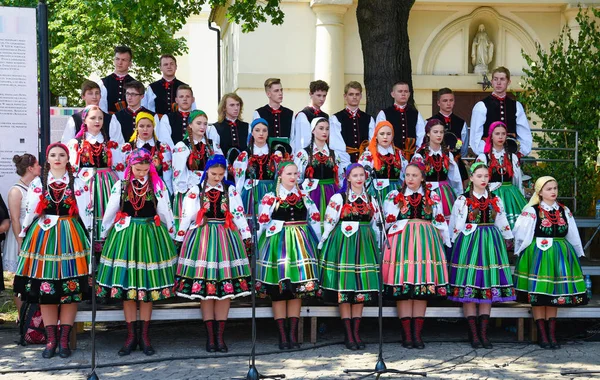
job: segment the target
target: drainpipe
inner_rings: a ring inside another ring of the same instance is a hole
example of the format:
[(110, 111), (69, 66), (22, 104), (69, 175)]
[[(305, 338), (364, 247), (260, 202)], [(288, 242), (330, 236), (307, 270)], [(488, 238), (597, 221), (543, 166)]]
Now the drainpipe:
[(216, 46), (217, 54), (217, 91), (218, 95), (217, 104), (220, 102), (221, 98), (221, 47), (220, 43), (221, 37), (221, 33), (220, 29), (212, 26), (212, 21), (214, 13), (214, 7), (209, 15), (208, 22), (208, 28), (212, 31), (216, 31), (217, 43), (217, 48)]

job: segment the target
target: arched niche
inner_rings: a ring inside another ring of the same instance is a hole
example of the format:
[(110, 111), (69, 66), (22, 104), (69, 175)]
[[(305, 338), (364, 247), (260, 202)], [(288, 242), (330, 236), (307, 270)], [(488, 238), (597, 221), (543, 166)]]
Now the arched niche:
[(494, 57), (489, 66), (490, 70), (495, 67), (502, 65), (507, 67), (516, 75), (522, 74), (525, 62), (520, 53), (521, 49), (530, 55), (535, 54), (535, 41), (539, 41), (533, 30), (528, 25), (509, 13), (501, 14), (489, 7), (480, 7), (468, 14), (460, 14), (440, 25), (432, 31), (419, 56), (417, 66), (417, 74), (426, 75), (468, 75), (474, 71), (471, 62), (471, 44), (480, 24), (484, 25), (489, 36), (494, 44)]

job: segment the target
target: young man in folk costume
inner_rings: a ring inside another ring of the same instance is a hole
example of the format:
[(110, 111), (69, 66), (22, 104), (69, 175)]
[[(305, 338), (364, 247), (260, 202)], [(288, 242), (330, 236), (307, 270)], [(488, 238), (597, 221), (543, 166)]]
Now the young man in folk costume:
[(189, 124), (188, 119), (192, 109), (192, 105), (194, 102), (194, 97), (192, 88), (186, 85), (180, 85), (177, 90), (176, 102), (178, 107), (177, 111), (171, 112), (165, 115), (160, 119), (160, 123), (157, 129), (157, 133), (159, 140), (168, 144), (173, 149), (176, 144), (182, 140)]
[(121, 131), (125, 141), (129, 141), (136, 128), (136, 117), (139, 113), (143, 112), (151, 114), (154, 119), (154, 124), (158, 126), (159, 118), (155, 113), (142, 106), (142, 102), (145, 98), (144, 89), (143, 85), (137, 81), (132, 81), (125, 84), (124, 87), (125, 95), (127, 103), (127, 107), (114, 115), (121, 125)]
[(127, 107), (124, 87), (125, 83), (135, 80), (128, 72), (132, 62), (132, 50), (126, 46), (116, 46), (114, 49), (114, 72), (103, 78), (98, 82), (101, 92), (101, 97), (99, 105), (103, 111), (113, 114)]
[(325, 102), (329, 90), (329, 86), (325, 81), (317, 80), (310, 83), (309, 87), (310, 105), (301, 110), (295, 117), (290, 141), (294, 152), (297, 152), (304, 148), (311, 140), (311, 122), (316, 117), (321, 117), (329, 119), (329, 115), (321, 110), (321, 108)]
[(269, 100), (266, 105), (255, 110), (253, 116), (253, 120), (261, 118), (267, 120), (269, 127), (269, 136), (279, 138), (290, 138), (293, 123), (294, 115), (292, 110), (283, 106), (282, 107), (283, 95), (283, 88), (279, 78), (268, 78), (264, 84), (265, 92)]

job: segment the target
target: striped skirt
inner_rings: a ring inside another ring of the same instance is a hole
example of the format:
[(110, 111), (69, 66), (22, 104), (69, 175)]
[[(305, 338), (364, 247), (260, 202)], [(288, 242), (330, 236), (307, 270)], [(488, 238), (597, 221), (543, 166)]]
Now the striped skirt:
[(38, 224), (38, 219), (34, 220), (25, 237), (20, 251), (15, 279), (15, 293), (20, 293), (23, 299), (33, 303), (48, 304), (62, 304), (76, 302), (80, 302), (89, 291), (88, 281), (89, 277), (90, 244), (85, 230), (77, 217), (67, 216), (60, 216), (55, 226), (44, 231)]
[(321, 252), (322, 257), (319, 264), (320, 270), (319, 280), (321, 288), (321, 295), (325, 301), (335, 303), (363, 303), (375, 300), (379, 289), (379, 268), (376, 255), (377, 240), (369, 222), (360, 222), (358, 231), (348, 238), (342, 231), (341, 223), (338, 223), (325, 243)]
[(518, 217), (521, 213), (527, 202), (523, 195), (516, 186), (513, 185), (512, 182), (504, 182), (499, 188), (493, 191), (493, 193), (500, 197), (503, 203), (508, 221), (512, 230), (514, 227), (514, 225)]
[(450, 185), (448, 181), (438, 181), (439, 187), (433, 190), (436, 194), (440, 196), (441, 200), (441, 204), (443, 208), (443, 213), (445, 217), (447, 223), (449, 223), (452, 207), (457, 197), (454, 191)]
[(219, 300), (240, 297), (250, 295), (250, 268), (244, 245), (239, 231), (225, 228), (223, 219), (209, 219), (205, 225), (187, 231), (183, 241), (177, 266), (175, 290), (178, 296), (193, 299), (212, 299)]
[(435, 298), (446, 297), (449, 288), (444, 246), (439, 232), (430, 221), (418, 219), (410, 219), (403, 231), (389, 236), (391, 249), (387, 248), (384, 254), (383, 265), (384, 298), (394, 300), (406, 300), (411, 299), (424, 300)]
[(153, 218), (142, 218), (136, 217), (131, 219), (130, 225), (125, 229), (118, 231), (113, 228), (110, 232), (104, 245), (98, 268), (96, 295), (100, 297), (149, 302), (170, 298), (174, 296), (173, 290), (177, 257), (176, 249), (164, 224), (156, 227)]
[(453, 247), (449, 273), (450, 291), (448, 299), (459, 302), (491, 303), (512, 301), (516, 299), (505, 242), (498, 228), (491, 224), (479, 224), (473, 233), (468, 235), (460, 234)]
[(252, 211), (251, 207), (254, 206), (254, 213), (258, 216), (258, 207), (264, 195), (270, 191), (273, 185), (273, 180), (259, 180), (256, 186), (257, 196), (258, 201), (256, 203), (253, 196), (254, 194), (253, 188), (247, 189), (244, 187), (242, 188), (241, 195), (245, 212), (247, 215), (251, 215)]
[(179, 228), (183, 211), (183, 202), (187, 193), (175, 192), (173, 199), (172, 206), (172, 210), (174, 218), (174, 231), (179, 231)]
[(268, 296), (274, 301), (311, 297), (315, 295), (318, 288), (317, 251), (318, 239), (306, 222), (286, 222), (280, 232), (269, 237), (265, 233), (261, 235), (258, 245), (256, 287), (257, 293), (261, 296)]
[(545, 251), (538, 248), (534, 239), (533, 243), (521, 253), (515, 266), (514, 277), (517, 294), (517, 301), (523, 303), (529, 303), (534, 306), (570, 307), (584, 305), (588, 303), (586, 287), (579, 260), (572, 245), (563, 238), (553, 238), (552, 247)]
[(99, 242), (103, 240), (100, 237), (102, 229), (102, 221), (111, 192), (113, 186), (119, 179), (116, 172), (109, 168), (97, 168), (93, 183), (94, 205), (94, 219), (95, 223), (94, 238), (94, 242)]
[(313, 190), (309, 192), (309, 196), (315, 203), (321, 214), (321, 223), (323, 223), (325, 212), (330, 199), (339, 189), (335, 183), (335, 179), (320, 179), (317, 187)]
[(379, 190), (380, 198), (377, 198), (379, 192), (375, 188), (374, 184), (377, 179), (373, 179), (367, 190), (369, 194), (373, 197), (382, 201), (385, 201), (389, 193), (393, 191), (401, 188), (403, 182), (399, 179), (390, 179), (389, 185), (383, 189)]

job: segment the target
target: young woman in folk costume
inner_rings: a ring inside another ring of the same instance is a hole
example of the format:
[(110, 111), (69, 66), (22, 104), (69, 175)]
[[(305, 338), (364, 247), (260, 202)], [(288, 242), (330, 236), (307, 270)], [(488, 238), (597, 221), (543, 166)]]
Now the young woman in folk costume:
[[(34, 303), (39, 303), (47, 338), (47, 343), (42, 355), (45, 359), (54, 357), (58, 344), (60, 357), (70, 357), (69, 337), (77, 310), (77, 305), (89, 291), (89, 281), (90, 244), (86, 230), (92, 224), (89, 193), (84, 188), (87, 184), (74, 176), (69, 160), (68, 148), (59, 142), (48, 146), (46, 153), (46, 161), (42, 175), (32, 181), (27, 194), (27, 207), (22, 229), (19, 237), (24, 238), (19, 255), (14, 287), (15, 293), (20, 293), (23, 300)], [(60, 333), (57, 325), (60, 320)]]
[(489, 132), (484, 149), (484, 153), (477, 157), (477, 161), (481, 161), (487, 165), (489, 169), (490, 179), (490, 187), (491, 191), (502, 199), (505, 209), (508, 221), (512, 229), (517, 219), (526, 203), (523, 193), (522, 182), (522, 175), (519, 160), (516, 154), (508, 153), (505, 148), (505, 144), (507, 140), (507, 130), (506, 125), (502, 122), (493, 122), (489, 128)]
[(427, 187), (425, 179), (425, 166), (420, 162), (408, 164), (405, 174), (405, 182), (401, 189), (390, 193), (384, 203), (384, 214), (390, 247), (385, 250), (383, 264), (384, 297), (396, 301), (403, 334), (403, 346), (407, 348), (425, 348), (421, 336), (428, 299), (446, 298), (448, 290), (448, 276), (444, 248), (444, 244), (449, 247), (450, 241), (440, 197)]
[(158, 175), (164, 183), (170, 194), (173, 194), (172, 171), (172, 154), (171, 149), (168, 144), (160, 142), (156, 137), (154, 116), (146, 112), (139, 112), (136, 117), (136, 127), (131, 137), (129, 142), (124, 144), (121, 148), (124, 158), (127, 163), (129, 154), (136, 149), (144, 149), (149, 152), (152, 158), (152, 162)]
[(363, 349), (365, 345), (359, 335), (360, 325), (364, 303), (372, 301), (376, 298), (379, 287), (379, 267), (376, 255), (379, 230), (376, 223), (379, 218), (380, 209), (376, 199), (368, 194), (365, 186), (366, 172), (360, 164), (356, 163), (347, 168), (343, 186), (331, 199), (326, 210), (323, 236), (319, 245), (321, 249), (320, 272), (320, 281), (322, 296), (325, 301), (338, 303), (345, 332), (345, 345), (350, 350)]
[[(117, 182), (113, 187), (103, 220), (101, 237), (106, 238), (98, 270), (96, 295), (102, 298), (122, 299), (124, 313), (128, 331), (126, 341), (118, 353), (121, 356), (127, 355), (138, 346), (147, 356), (155, 353), (149, 338), (149, 328), (152, 311), (152, 302), (169, 298), (175, 296), (173, 291), (177, 253), (172, 239), (174, 235), (173, 218), (165, 185), (158, 175), (154, 161), (156, 157), (143, 148), (132, 151), (129, 155), (124, 180)], [(137, 321), (137, 301), (139, 301), (140, 315), (141, 320)]]
[[(94, 196), (93, 203), (94, 239), (93, 251), (100, 253), (103, 240), (100, 236), (103, 217), (111, 190), (115, 183), (122, 177), (125, 167), (120, 148), (117, 142), (111, 141), (102, 128), (104, 115), (98, 106), (89, 105), (82, 112), (83, 124), (79, 133), (68, 144), (70, 155), (70, 162), (78, 178), (85, 182), (85, 191), (92, 191)], [(89, 187), (91, 181), (93, 189)]]
[(535, 192), (516, 222), (513, 231), (515, 238), (515, 254), (519, 256), (514, 271), (515, 285), (518, 302), (531, 304), (533, 317), (538, 329), (539, 343), (542, 348), (560, 348), (556, 335), (556, 318), (559, 307), (573, 307), (587, 304), (588, 300), (584, 278), (578, 257), (585, 256), (575, 220), (570, 210), (564, 205), (557, 202), (558, 186), (557, 181), (552, 177), (546, 176), (538, 179), (535, 184)]
[(314, 201), (322, 215), (322, 220), (328, 203), (331, 197), (339, 188), (339, 175), (343, 170), (340, 158), (336, 156), (333, 150), (328, 148), (329, 130), (329, 123), (327, 119), (323, 117), (315, 117), (311, 123), (311, 141), (309, 145), (297, 153), (294, 160), (299, 169), (300, 175), (300, 180), (303, 181), (301, 187), (303, 191), (309, 193), (311, 199)]
[[(298, 167), (291, 161), (282, 161), (278, 167), (276, 184), (273, 192), (269, 192), (263, 197), (259, 208), (258, 221), (260, 225), (257, 260), (256, 290), (260, 296), (269, 296), (272, 301), (273, 312), (279, 334), (279, 349), (299, 347), (298, 338), (298, 327), (302, 299), (315, 296), (318, 288), (317, 247), (320, 234), (320, 214), (314, 202), (298, 189)], [(286, 319), (289, 320), (289, 327), (286, 332)]]
[(367, 179), (367, 186), (371, 195), (375, 195), (376, 190), (380, 192), (382, 200), (386, 199), (388, 193), (401, 185), (404, 179), (404, 172), (408, 163), (404, 157), (401, 150), (393, 145), (394, 133), (392, 124), (388, 120), (383, 120), (377, 124), (374, 134), (369, 143), (368, 149), (363, 152), (358, 161), (362, 165), (366, 168), (369, 167), (375, 171), (375, 176), (369, 175)]
[(184, 199), (182, 220), (175, 240), (183, 241), (177, 268), (175, 290), (179, 296), (191, 299), (201, 299), (202, 314), (207, 331), (206, 351), (211, 352), (228, 352), (224, 339), (224, 332), (231, 299), (250, 295), (250, 270), (248, 256), (251, 246), (251, 235), (245, 216), (241, 198), (233, 183), (224, 180), (227, 164), (225, 157), (221, 155), (215, 155), (207, 162), (200, 184), (191, 188)]
[[(198, 184), (208, 161), (214, 154), (222, 154), (218, 140), (209, 139), (207, 135), (208, 125), (208, 116), (204, 111), (198, 110), (193, 110), (188, 117), (188, 126), (183, 141), (177, 143), (173, 149), (173, 188), (174, 192), (173, 203), (173, 210), (175, 222), (175, 230), (178, 231), (182, 210), (183, 201), (188, 190), (193, 186)], [(218, 134), (214, 134), (218, 139)]]
[(448, 223), (452, 208), (458, 194), (462, 194), (463, 190), (462, 181), (457, 163), (455, 162), (454, 157), (444, 142), (445, 127), (440, 120), (432, 119), (427, 122), (425, 129), (426, 134), (423, 145), (415, 154), (410, 162), (422, 162), (425, 167), (425, 178), (428, 188), (433, 191), (440, 197), (444, 215)]
[[(488, 190), (489, 174), (487, 166), (479, 161), (470, 166), (470, 185), (465, 194), (459, 196), (454, 204), (449, 226), (452, 236), (453, 247), (450, 266), (450, 288), (449, 299), (463, 303), (463, 311), (468, 323), (469, 331), (469, 339), (473, 348), (483, 347), (487, 349), (493, 348), (487, 336), (492, 303), (512, 301), (516, 299), (505, 241), (513, 238), (504, 210), (502, 200)], [(479, 327), (476, 321), (479, 313)]]
[(255, 214), (258, 210), (258, 202), (255, 202), (254, 197), (253, 181), (256, 181), (257, 190), (257, 199), (261, 199), (272, 187), (278, 164), (283, 158), (281, 151), (272, 151), (268, 144), (268, 123), (265, 119), (257, 118), (251, 124), (251, 133), (248, 139), (248, 148), (240, 153), (233, 164), (234, 176), (237, 190), (241, 195), (244, 207), (248, 214), (253, 206)]

